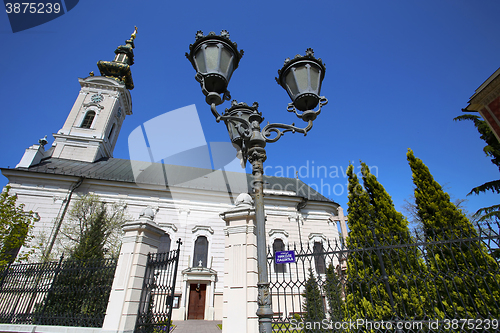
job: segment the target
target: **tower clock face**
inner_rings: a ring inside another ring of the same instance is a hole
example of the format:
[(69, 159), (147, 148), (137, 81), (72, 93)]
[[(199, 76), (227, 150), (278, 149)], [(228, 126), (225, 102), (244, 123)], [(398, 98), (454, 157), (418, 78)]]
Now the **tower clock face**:
[(102, 101), (103, 100), (103, 96), (100, 94), (95, 94), (91, 96), (91, 101), (95, 103), (98, 103)]

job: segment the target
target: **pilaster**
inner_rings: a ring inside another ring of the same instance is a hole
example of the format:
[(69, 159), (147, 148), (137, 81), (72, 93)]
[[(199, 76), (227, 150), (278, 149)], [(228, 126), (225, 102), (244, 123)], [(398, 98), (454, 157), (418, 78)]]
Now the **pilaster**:
[(257, 243), (255, 223), (255, 209), (251, 203), (251, 197), (246, 193), (239, 196), (236, 202), (236, 207), (221, 214), (221, 218), (226, 221), (225, 238), (224, 286), (223, 301), (223, 333), (236, 332), (258, 332), (258, 318), (256, 314), (258, 308), (257, 299), (258, 293), (257, 286), (258, 278), (257, 255)]
[(101, 332), (133, 333), (137, 318), (141, 293), (144, 279), (148, 253), (156, 253), (160, 242), (160, 238), (165, 233), (153, 220), (154, 215), (148, 215), (143, 213), (138, 220), (126, 223), (123, 227), (125, 233), (116, 270), (105, 318)]

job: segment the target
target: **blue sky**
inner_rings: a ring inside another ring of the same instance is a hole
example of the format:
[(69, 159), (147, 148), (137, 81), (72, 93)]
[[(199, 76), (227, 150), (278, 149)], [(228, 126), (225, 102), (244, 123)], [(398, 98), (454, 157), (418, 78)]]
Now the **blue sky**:
[[(204, 1), (149, 1), (85, 0), (65, 15), (29, 30), (12, 33), (6, 13), (0, 13), (0, 35), (2, 42), (0, 84), (3, 150), (0, 159), (0, 167), (15, 167), (26, 149), (46, 134), (53, 141), (51, 135), (61, 128), (79, 92), (78, 77), (86, 77), (91, 70), (98, 74), (97, 60), (112, 60), (115, 48), (129, 38), (135, 24), (138, 28), (132, 73), (135, 85), (132, 91), (133, 115), (126, 118), (113, 157), (129, 159), (128, 136), (136, 127), (161, 114), (192, 104), (196, 105), (207, 142), (229, 141), (225, 126), (215, 122), (198, 84), (194, 78), (195, 72), (184, 55), (199, 29), (205, 32), (227, 30), (245, 54), (231, 80), (229, 89), (233, 98), (250, 104), (257, 100), (266, 121), (302, 124), (286, 108), (290, 98), (274, 79), (284, 60), (311, 47), (327, 66), (322, 92), (329, 100), (308, 136), (288, 133), (277, 142), (268, 145), (267, 175), (280, 175), (280, 170), (303, 170), (299, 177), (345, 207), (347, 202), (345, 170), (351, 160), (358, 167), (359, 159), (371, 166), (399, 209), (414, 190), (405, 154), (408, 147), (426, 163), (434, 176), (454, 198), (464, 198), (472, 187), (498, 178), (498, 171), (481, 150), (484, 145), (472, 123), (453, 121), (478, 86), (499, 67), (498, 57), (500, 53), (498, 17), (500, 2), (496, 0), (325, 1), (312, 3), (297, 1), (208, 2)], [(484, 206), (498, 203), (498, 196), (491, 194), (468, 197), (467, 210), (474, 211)], [(330, 172), (313, 177), (312, 172), (323, 166)], [(231, 105), (227, 102), (219, 107), (220, 112)], [(2, 175), (0, 185), (8, 182)]]

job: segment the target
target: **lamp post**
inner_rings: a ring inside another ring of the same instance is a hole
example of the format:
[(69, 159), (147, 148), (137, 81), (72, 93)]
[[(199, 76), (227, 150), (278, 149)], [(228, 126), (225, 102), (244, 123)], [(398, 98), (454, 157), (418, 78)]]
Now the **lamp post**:
[[(258, 303), (259, 333), (272, 333), (271, 323), (273, 314), (268, 279), (265, 228), (265, 219), (263, 185), (263, 164), (267, 157), (265, 147), (267, 142), (275, 142), (286, 132), (299, 132), (305, 135), (313, 127), (313, 122), (320, 113), (322, 106), (327, 105), (327, 98), (320, 96), (321, 84), (325, 74), (325, 67), (320, 58), (315, 58), (312, 49), (307, 49), (305, 57), (298, 55), (291, 59), (287, 58), (282, 69), (278, 70), (279, 77), (275, 79), (288, 93), (292, 101), (287, 107), (287, 111), (294, 113), (299, 118), (307, 122), (306, 127), (302, 128), (291, 125), (276, 123), (266, 125), (261, 129), (263, 118), (256, 102), (251, 106), (233, 100), (230, 106), (221, 116), (215, 107), (231, 99), (227, 86), (234, 71), (237, 67), (243, 54), (242, 50), (238, 51), (237, 44), (231, 41), (227, 31), (223, 30), (219, 36), (212, 32), (205, 36), (201, 30), (196, 33), (196, 41), (190, 45), (190, 52), (185, 54), (197, 72), (195, 78), (199, 83), (217, 123), (223, 120), (226, 125), (232, 144), (237, 149), (245, 165), (247, 160), (252, 164), (253, 184), (257, 237), (258, 283)], [(318, 110), (312, 110), (318, 106)]]

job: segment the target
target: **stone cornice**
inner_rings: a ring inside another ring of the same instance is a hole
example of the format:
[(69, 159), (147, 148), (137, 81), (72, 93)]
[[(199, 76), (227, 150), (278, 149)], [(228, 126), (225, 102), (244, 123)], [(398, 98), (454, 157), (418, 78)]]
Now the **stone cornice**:
[(225, 236), (227, 236), (231, 234), (239, 234), (243, 233), (244, 234), (248, 234), (252, 233), (256, 235), (256, 229), (255, 225), (251, 224), (253, 225), (247, 225), (229, 226), (224, 228), (224, 232)]
[(311, 241), (315, 238), (319, 238), (323, 240), (325, 242), (327, 242), (328, 239), (327, 238), (324, 234), (320, 233), (310, 233), (308, 237), (309, 241)]
[(87, 141), (91, 142), (104, 143), (104, 139), (100, 138), (90, 137), (86, 136), (70, 135), (57, 133), (53, 133), (53, 137), (56, 139), (61, 138), (70, 140), (69, 144), (76, 144), (80, 143), (76, 141)]
[(308, 202), (307, 209), (304, 209), (304, 211), (317, 210), (324, 210), (334, 215), (338, 215), (337, 209), (340, 205), (336, 203), (332, 202), (317, 201), (309, 200)]
[(200, 225), (196, 225), (196, 226), (192, 228), (192, 233), (195, 233), (201, 230), (203, 230), (209, 232), (210, 234), (214, 234), (214, 230), (209, 226)]
[(289, 233), (286, 230), (282, 229), (271, 229), (268, 233), (271, 238), (274, 234), (276, 234), (283, 235), (287, 237), (289, 237)]
[(162, 228), (174, 230), (172, 231), (177, 232), (178, 229), (176, 225), (172, 223), (159, 223), (159, 224)]
[(122, 90), (126, 90), (124, 83), (115, 80), (107, 77), (101, 76), (94, 76), (92, 77), (82, 78), (78, 78), (80, 84), (82, 88), (85, 87), (100, 89), (114, 90), (115, 91)]
[(163, 235), (165, 233), (163, 229), (157, 224), (146, 218), (140, 218), (140, 219), (128, 222), (124, 224), (122, 228), (124, 232), (135, 231), (135, 230), (146, 231), (156, 234), (159, 236)]
[(255, 208), (246, 206), (241, 206), (243, 207), (236, 207), (225, 212), (220, 213), (220, 217), (227, 222), (236, 219), (249, 218), (253, 218), (255, 215)]
[(210, 268), (200, 267), (190, 267), (185, 269), (181, 272), (185, 279), (186, 280), (200, 280), (205, 281), (203, 280), (215, 281), (218, 272)]
[(79, 176), (65, 175), (58, 174), (54, 173), (36, 173), (28, 170), (24, 168), (15, 169), (11, 168), (0, 168), (3, 175), (9, 178), (9, 176), (26, 178), (29, 179), (39, 179), (48, 180), (56, 182), (60, 182), (64, 183), (77, 181), (80, 177)]
[[(222, 206), (230, 207), (230, 205), (221, 203), (228, 200), (228, 192), (218, 192), (200, 189), (177, 187), (172, 187), (176, 195), (174, 200), (179, 200), (179, 206), (183, 205), (183, 200), (196, 201), (200, 201), (200, 207), (191, 207), (192, 210), (206, 210), (209, 206), (220, 211)], [(154, 195), (165, 197), (165, 193), (172, 193), (163, 186), (154, 184), (137, 184), (133, 182), (92, 178), (86, 178), (85, 183), (93, 189), (93, 186), (104, 186), (108, 188), (108, 191), (114, 191), (120, 193), (127, 189), (131, 192), (130, 197), (135, 193), (146, 192), (150, 197), (151, 191), (158, 192)], [(62, 173), (58, 169), (54, 173), (44, 172), (35, 172), (24, 169), (0, 168), (2, 172), (10, 181), (10, 177), (16, 177), (37, 180), (44, 180), (53, 182), (54, 184), (63, 183), (62, 187), (67, 187), (66, 182), (74, 182), (79, 179), (79, 176), (69, 175)], [(266, 210), (273, 211), (272, 206), (286, 206), (295, 207), (303, 198), (297, 197), (265, 196), (265, 202)], [(336, 215), (338, 204), (333, 202), (329, 202), (309, 200), (307, 210), (324, 210)], [(233, 213), (229, 214), (229, 211), (222, 213), (229, 218), (234, 215), (243, 214), (233, 209)], [(242, 208), (247, 215), (255, 215), (251, 212), (253, 208)], [(207, 203), (207, 198), (213, 199), (210, 203)], [(219, 205), (219, 208), (214, 207), (215, 204)], [(25, 182), (19, 179), (19, 183)]]

